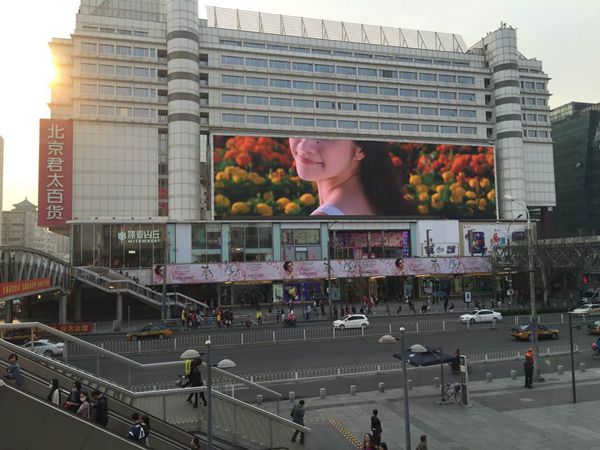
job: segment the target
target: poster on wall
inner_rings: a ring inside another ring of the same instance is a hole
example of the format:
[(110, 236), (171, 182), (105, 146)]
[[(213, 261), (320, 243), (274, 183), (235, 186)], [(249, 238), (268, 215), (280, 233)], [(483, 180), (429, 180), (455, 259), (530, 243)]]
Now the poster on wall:
[(464, 224), (462, 227), (462, 234), (464, 253), (465, 256), (489, 256), (493, 253), (495, 249), (508, 246), (509, 244), (514, 245), (522, 244), (525, 239), (526, 223), (512, 222), (514, 223), (490, 224)]
[(356, 140), (341, 140), (316, 138), (292, 138), (233, 135), (214, 135), (213, 147), (214, 191), (213, 198), (215, 217), (223, 219), (285, 216), (289, 217), (327, 215), (360, 217), (369, 216), (420, 216), (463, 219), (472, 218), (490, 219), (496, 217), (496, 204), (494, 158), (494, 147), (445, 144), (408, 143)]
[[(457, 257), (455, 258), (419, 258), (331, 260), (331, 273), (327, 267), (327, 261), (275, 261), (253, 262), (231, 262), (196, 264), (175, 264), (167, 266), (166, 275), (168, 284), (192, 284), (234, 282), (245, 282), (269, 280), (282, 280), (287, 281), (307, 279), (327, 279), (329, 275), (333, 278), (350, 278), (380, 276), (411, 276), (425, 274), (437, 275), (490, 273), (492, 271), (491, 260), (487, 258)], [(154, 265), (153, 270), (153, 284), (162, 284), (165, 273), (165, 265)]]

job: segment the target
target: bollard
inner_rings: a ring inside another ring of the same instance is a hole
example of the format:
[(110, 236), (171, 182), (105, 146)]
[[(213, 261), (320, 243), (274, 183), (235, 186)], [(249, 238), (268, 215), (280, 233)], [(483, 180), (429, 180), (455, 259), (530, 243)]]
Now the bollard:
[(486, 381), (489, 383), (493, 382), (492, 381), (492, 374), (491, 372), (487, 372), (486, 375)]
[(562, 375), (564, 373), (564, 369), (563, 365), (558, 365), (557, 368), (557, 373), (558, 375)]
[(412, 390), (413, 386), (412, 385), (412, 380), (410, 379), (408, 380), (407, 381), (408, 389), (411, 390)]
[(579, 365), (580, 369), (581, 372), (585, 372), (586, 370), (586, 364), (583, 362), (582, 361)]
[(290, 402), (294, 402), (295, 400), (295, 392), (293, 391), (289, 391), (288, 397), (290, 401)]
[(256, 404), (258, 405), (262, 405), (263, 401), (263, 395), (259, 394), (257, 394), (256, 399)]
[(439, 388), (440, 386), (440, 378), (438, 377), (434, 377), (434, 387)]
[(320, 388), (319, 395), (321, 399), (325, 399), (326, 397), (326, 389), (324, 388)]
[(512, 380), (516, 380), (517, 378), (517, 374), (516, 370), (511, 370), (510, 372), (510, 376)]
[(351, 396), (355, 396), (356, 394), (356, 385), (350, 385), (350, 394)]
[(380, 393), (384, 393), (385, 391), (385, 387), (384, 382), (379, 382), (378, 385), (378, 389)]

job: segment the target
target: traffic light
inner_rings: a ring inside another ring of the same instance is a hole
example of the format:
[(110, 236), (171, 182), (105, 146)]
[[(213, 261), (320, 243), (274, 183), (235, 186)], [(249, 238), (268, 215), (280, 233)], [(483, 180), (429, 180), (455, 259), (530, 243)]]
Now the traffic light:
[(588, 274), (584, 274), (582, 278), (583, 284), (588, 284), (589, 282), (589, 276)]

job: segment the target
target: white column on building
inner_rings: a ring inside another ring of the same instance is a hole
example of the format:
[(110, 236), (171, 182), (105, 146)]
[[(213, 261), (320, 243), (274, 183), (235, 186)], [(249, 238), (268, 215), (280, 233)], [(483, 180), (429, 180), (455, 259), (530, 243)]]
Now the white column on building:
[(200, 128), (199, 97), (199, 63), (198, 0), (167, 0), (167, 47), (168, 69), (168, 103), (169, 201), (169, 219), (174, 221), (195, 220), (201, 219), (200, 200)]
[(484, 38), (484, 50), (491, 72), (491, 80), (493, 84), (494, 109), (496, 132), (496, 176), (499, 181), (497, 199), (500, 209), (500, 217), (506, 219), (514, 219), (520, 214), (525, 215), (522, 207), (515, 202), (506, 200), (502, 197), (507, 194), (524, 203), (526, 202), (525, 161), (523, 138), (520, 86), (519, 79), (516, 29), (504, 26)]

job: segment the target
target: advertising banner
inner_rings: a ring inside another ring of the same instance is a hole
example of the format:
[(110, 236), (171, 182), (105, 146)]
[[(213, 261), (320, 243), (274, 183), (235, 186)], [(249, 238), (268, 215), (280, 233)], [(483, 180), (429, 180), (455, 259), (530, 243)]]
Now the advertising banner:
[(38, 213), (38, 226), (47, 227), (66, 227), (66, 221), (72, 219), (72, 176), (73, 154), (73, 129), (72, 120), (40, 119), (39, 146)]
[(84, 323), (68, 324), (52, 324), (51, 327), (65, 333), (91, 333), (93, 330), (93, 323)]
[(51, 282), (50, 278), (42, 278), (40, 279), (34, 279), (10, 282), (0, 283), (0, 298), (13, 297), (21, 295), (25, 295), (42, 290), (51, 288)]
[(217, 218), (329, 215), (361, 217), (368, 216), (390, 217), (417, 216), (464, 219), (482, 218), (491, 219), (496, 217), (494, 147), (444, 144), (407, 143), (313, 138), (287, 138), (215, 135), (213, 145), (214, 191), (214, 211)]
[[(329, 275), (327, 261), (270, 261), (266, 262), (239, 262), (167, 265), (167, 283), (188, 284), (277, 280), (326, 279)], [(426, 274), (435, 275), (446, 275), (470, 273), (490, 273), (492, 269), (491, 260), (487, 258), (456, 257), (454, 258), (357, 259), (347, 260), (331, 260), (331, 278), (345, 278), (379, 276), (410, 276)], [(154, 265), (153, 270), (153, 284), (162, 284), (165, 271), (164, 265)]]
[(508, 244), (515, 245), (523, 244), (524, 239), (524, 233), (526, 229), (526, 224), (522, 223), (503, 223), (499, 224), (466, 224), (462, 225), (462, 233), (464, 253), (467, 256), (488, 256), (492, 254), (495, 249), (508, 246)]

